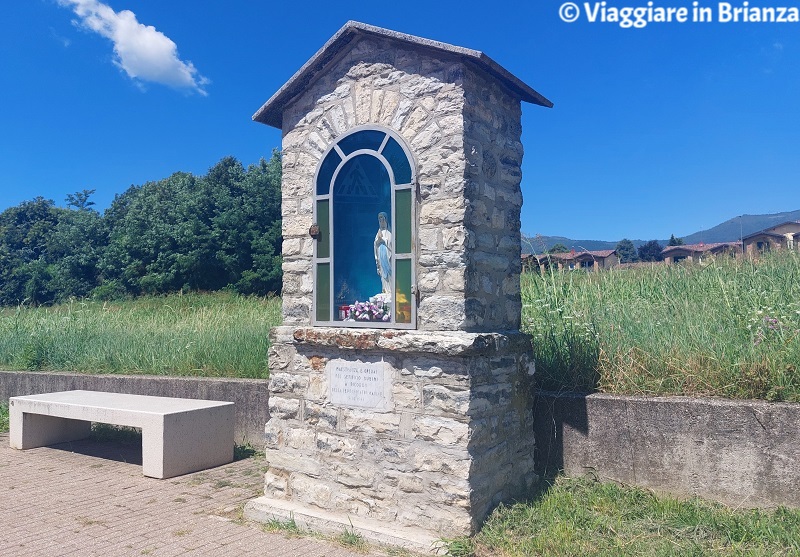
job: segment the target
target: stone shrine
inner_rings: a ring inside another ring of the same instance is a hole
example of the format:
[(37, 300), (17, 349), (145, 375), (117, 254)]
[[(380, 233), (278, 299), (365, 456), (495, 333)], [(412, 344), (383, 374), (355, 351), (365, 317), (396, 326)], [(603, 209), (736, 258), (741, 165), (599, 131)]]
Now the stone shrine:
[(269, 420), (265, 427), (267, 463), (264, 496), (248, 503), (245, 515), (258, 519), (293, 519), (314, 529), (338, 533), (351, 527), (369, 539), (430, 551), (435, 539), (474, 533), (496, 504), (522, 493), (534, 482), (530, 338), (519, 331), (521, 315), (520, 281), (521, 137), (521, 100), (550, 108), (553, 104), (483, 53), (349, 21), (253, 116), (256, 121), (282, 129), (283, 325), (271, 331)]

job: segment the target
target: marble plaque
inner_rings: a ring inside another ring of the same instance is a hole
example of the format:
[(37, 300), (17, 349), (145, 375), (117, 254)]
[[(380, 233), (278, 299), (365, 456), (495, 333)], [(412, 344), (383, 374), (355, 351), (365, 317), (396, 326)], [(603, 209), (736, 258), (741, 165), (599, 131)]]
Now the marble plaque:
[(374, 362), (348, 361), (340, 359), (329, 360), (326, 366), (326, 371), (328, 378), (330, 400), (333, 404), (378, 409), (385, 409), (389, 404), (391, 384), (390, 378), (387, 378), (387, 365), (383, 362)]

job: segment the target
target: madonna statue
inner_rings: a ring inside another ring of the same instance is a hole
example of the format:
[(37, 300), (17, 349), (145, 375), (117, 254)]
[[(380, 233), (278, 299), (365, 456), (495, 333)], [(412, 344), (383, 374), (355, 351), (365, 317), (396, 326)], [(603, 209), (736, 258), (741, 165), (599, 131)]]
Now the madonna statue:
[(392, 270), (391, 266), (392, 254), (392, 236), (387, 223), (387, 216), (385, 212), (378, 213), (379, 228), (374, 241), (374, 253), (376, 264), (377, 272), (381, 279), (382, 288), (382, 292), (391, 296), (392, 292)]

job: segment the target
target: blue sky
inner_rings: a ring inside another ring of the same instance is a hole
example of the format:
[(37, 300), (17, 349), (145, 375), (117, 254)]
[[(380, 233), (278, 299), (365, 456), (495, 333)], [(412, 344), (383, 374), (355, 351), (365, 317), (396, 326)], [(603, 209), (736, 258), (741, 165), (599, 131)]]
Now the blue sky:
[[(99, 0), (11, 0), (4, 3), (4, 32), (0, 37), (0, 210), (42, 194), (62, 205), (67, 194), (86, 189), (97, 189), (94, 200), (101, 210), (129, 186), (163, 178), (178, 170), (200, 174), (229, 154), (248, 165), (280, 146), (280, 131), (250, 121), (252, 114), (349, 19), (355, 20), (482, 51), (555, 103), (554, 109), (523, 105), (523, 233), (607, 240), (665, 238), (686, 235), (741, 214), (768, 213), (800, 209), (800, 23), (652, 23), (640, 29), (587, 20), (583, 1), (579, 20), (568, 24), (559, 18), (560, 1), (534, 0), (512, 4), (473, 1), (319, 2)], [(607, 0), (606, 7), (647, 7), (647, 0)], [(655, 7), (690, 7), (688, 0), (653, 0)], [(701, 7), (711, 7), (716, 20), (720, 2), (698, 0)], [(750, 6), (787, 5), (758, 0)]]

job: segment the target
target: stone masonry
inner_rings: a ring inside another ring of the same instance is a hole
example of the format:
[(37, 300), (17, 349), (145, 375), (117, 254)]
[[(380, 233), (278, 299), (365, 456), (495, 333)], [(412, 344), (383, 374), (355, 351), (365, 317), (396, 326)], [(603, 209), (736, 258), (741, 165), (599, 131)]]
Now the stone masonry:
[[(266, 426), (267, 471), (264, 496), (249, 504), (245, 513), (254, 518), (284, 517), (309, 518), (311, 526), (351, 524), (370, 538), (427, 550), (432, 539), (473, 533), (496, 504), (520, 493), (534, 481), (532, 424), (530, 337), (519, 332), (521, 308), (520, 290), (521, 100), (551, 107), (550, 102), (481, 53), (350, 21), (257, 112), (253, 119), (283, 130), (283, 325), (271, 331), (269, 421)], [(314, 240), (308, 235), (313, 219), (315, 173), (325, 151), (343, 134), (365, 125), (393, 129), (409, 147), (416, 167), (416, 224), (413, 233), (417, 299), (416, 330), (312, 327)], [(331, 369), (339, 361), (380, 371), (386, 394), (378, 406), (334, 403)]]
[[(473, 531), (493, 506), (528, 487), (533, 480), (533, 441), (529, 394), (528, 359), (514, 357), (531, 349), (528, 336), (458, 332), (428, 333), (403, 331), (283, 327), (272, 330), (270, 421), (266, 428), (267, 473), (265, 495), (275, 499), (288, 498), (315, 507), (384, 521), (403, 527), (422, 526), (440, 535), (455, 536)], [(392, 406), (383, 412), (330, 405), (325, 367), (331, 357), (370, 361), (384, 361), (392, 373)]]
[(313, 177), (324, 151), (339, 135), (360, 125), (377, 124), (393, 129), (403, 137), (416, 158), (419, 188), (418, 209), (418, 328), (425, 330), (460, 330), (475, 331), (518, 330), (521, 307), (518, 276), (520, 272), (521, 144), (520, 101), (502, 86), (456, 56), (433, 58), (408, 45), (404, 48), (387, 38), (366, 36), (359, 41), (285, 109), (283, 120), (283, 316), (285, 325), (310, 324), (313, 289), (311, 267), (314, 240), (307, 234), (313, 218)]

